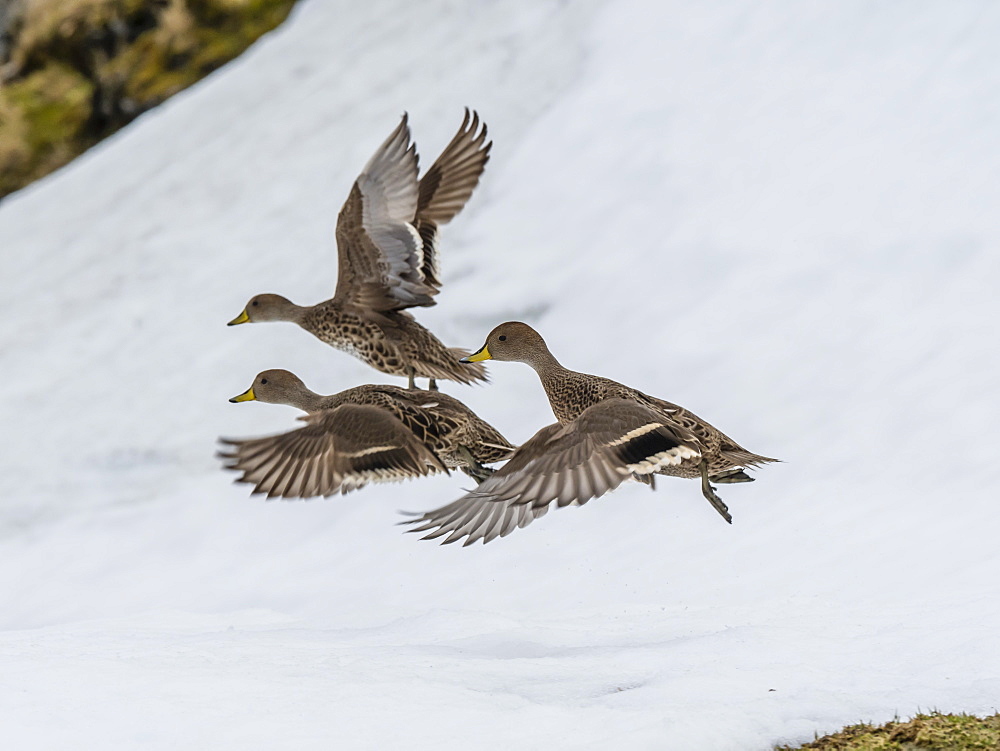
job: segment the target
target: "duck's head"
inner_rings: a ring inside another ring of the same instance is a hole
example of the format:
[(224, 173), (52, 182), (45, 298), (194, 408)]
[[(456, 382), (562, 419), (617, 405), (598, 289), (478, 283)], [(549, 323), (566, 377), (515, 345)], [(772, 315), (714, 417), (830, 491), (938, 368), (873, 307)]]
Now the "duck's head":
[(491, 331), (481, 349), (460, 360), (466, 363), (477, 362), (485, 360), (518, 361), (532, 364), (551, 355), (542, 337), (530, 326), (521, 322), (507, 322), (499, 325)]
[(227, 324), (231, 326), (249, 322), (270, 321), (284, 321), (295, 320), (299, 307), (281, 295), (266, 293), (254, 296), (248, 302), (241, 314)]
[(279, 369), (271, 369), (259, 373), (248, 390), (228, 400), (234, 403), (254, 400), (263, 402), (288, 405), (309, 411), (312, 403), (316, 397), (297, 376), (287, 370)]

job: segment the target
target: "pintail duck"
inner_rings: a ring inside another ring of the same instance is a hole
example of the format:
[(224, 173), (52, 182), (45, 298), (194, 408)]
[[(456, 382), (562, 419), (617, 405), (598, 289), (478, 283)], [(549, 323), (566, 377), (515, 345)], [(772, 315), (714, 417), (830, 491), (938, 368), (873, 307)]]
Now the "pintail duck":
[(334, 298), (312, 306), (299, 306), (277, 294), (262, 294), (252, 297), (241, 314), (228, 325), (262, 321), (293, 321), (330, 346), (349, 352), (383, 373), (406, 376), (412, 390), (415, 377), (428, 377), (430, 389), (436, 388), (436, 379), (454, 380), (465, 384), (486, 380), (485, 367), (465, 368), (457, 361), (469, 352), (445, 346), (404, 309), (434, 305), (440, 286), (437, 238), (439, 225), (449, 222), (464, 206), (474, 190), (488, 160), (492, 142), (486, 143), (487, 129), (476, 113), (467, 109), (460, 129), (429, 170), (418, 180), (418, 156), (411, 138), (406, 115), (364, 168), (354, 184), (338, 218), (336, 233), (338, 249), (339, 275)]
[(515, 451), (508, 463), (459, 500), (405, 523), (420, 524), (412, 532), (431, 531), (423, 540), (448, 535), (442, 543), (450, 543), (466, 537), (465, 546), (481, 539), (484, 543), (503, 536), (543, 515), (554, 501), (559, 506), (580, 505), (611, 490), (631, 476), (652, 485), (655, 474), (701, 479), (702, 493), (729, 524), (733, 519), (711, 483), (752, 482), (743, 469), (778, 460), (751, 453), (708, 423), (683, 408), (603, 377), (574, 372), (562, 366), (552, 355), (541, 336), (526, 323), (510, 322), (495, 327), (480, 350), (465, 360), (472, 362), (490, 359), (525, 362), (537, 371), (558, 422), (542, 429)]
[(515, 447), (459, 400), (444, 394), (380, 385), (364, 385), (325, 397), (310, 391), (298, 377), (286, 370), (268, 370), (258, 374), (249, 390), (229, 400), (235, 403), (252, 400), (289, 405), (305, 411), (306, 426), (284, 434), (245, 440), (220, 439), (227, 449), (219, 454), (227, 468), (244, 472), (236, 481), (255, 484), (253, 492), (286, 498), (326, 496), (359, 488), (370, 482), (394, 481), (459, 468), (480, 482), (493, 472), (484, 465), (507, 459)]

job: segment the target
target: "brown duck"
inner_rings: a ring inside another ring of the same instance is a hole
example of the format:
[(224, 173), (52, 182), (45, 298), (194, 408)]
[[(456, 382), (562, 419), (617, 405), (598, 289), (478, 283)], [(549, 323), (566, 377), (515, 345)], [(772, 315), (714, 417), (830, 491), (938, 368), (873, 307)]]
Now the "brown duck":
[(410, 531), (431, 531), (424, 540), (447, 535), (444, 544), (466, 537), (465, 546), (481, 539), (485, 542), (504, 536), (544, 514), (554, 501), (559, 506), (580, 505), (611, 490), (631, 476), (652, 485), (655, 474), (701, 479), (702, 493), (729, 524), (733, 519), (711, 483), (733, 483), (753, 481), (743, 470), (777, 460), (752, 453), (688, 410), (608, 379), (569, 370), (556, 361), (540, 335), (525, 323), (507, 322), (493, 329), (481, 350), (465, 359), (471, 363), (489, 359), (526, 362), (538, 373), (558, 423), (543, 428), (516, 451), (506, 465), (453, 504), (428, 512), (409, 523), (421, 525)]
[(409, 388), (414, 388), (414, 377), (427, 377), (432, 390), (439, 378), (468, 383), (487, 380), (484, 367), (465, 368), (457, 361), (469, 352), (444, 346), (431, 332), (415, 321), (405, 308), (434, 305), (440, 286), (437, 240), (439, 226), (451, 220), (462, 209), (478, 183), (493, 144), (485, 142), (487, 130), (476, 113), (467, 109), (460, 129), (429, 170), (418, 180), (418, 156), (411, 138), (406, 116), (373, 156), (355, 182), (339, 215), (336, 230), (339, 265), (338, 284), (333, 298), (312, 306), (300, 306), (277, 294), (256, 294), (230, 325), (262, 321), (289, 321), (297, 324), (327, 344), (352, 354), (383, 373), (408, 377)]
[(394, 481), (459, 468), (480, 482), (493, 472), (483, 465), (508, 459), (515, 447), (459, 400), (447, 395), (384, 385), (364, 385), (324, 397), (309, 390), (298, 377), (286, 370), (275, 369), (259, 373), (249, 390), (229, 400), (239, 402), (254, 400), (289, 405), (305, 411), (306, 426), (282, 435), (242, 440), (220, 439), (227, 449), (219, 454), (227, 468), (244, 472), (236, 481), (254, 484), (254, 492), (286, 498), (325, 496), (356, 489), (370, 482)]

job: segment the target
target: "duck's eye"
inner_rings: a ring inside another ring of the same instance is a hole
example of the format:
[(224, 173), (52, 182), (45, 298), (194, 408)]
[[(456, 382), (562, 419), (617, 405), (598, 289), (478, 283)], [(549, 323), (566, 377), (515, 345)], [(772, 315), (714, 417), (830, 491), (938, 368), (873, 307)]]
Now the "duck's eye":
[(268, 383), (268, 380), (265, 378), (262, 378), (260, 382), (263, 386), (264, 385)]
[(259, 303), (259, 302), (255, 300), (251, 302), (251, 305), (256, 307)]
[(505, 335), (501, 335), (498, 337), (499, 341), (506, 341), (507, 337)]

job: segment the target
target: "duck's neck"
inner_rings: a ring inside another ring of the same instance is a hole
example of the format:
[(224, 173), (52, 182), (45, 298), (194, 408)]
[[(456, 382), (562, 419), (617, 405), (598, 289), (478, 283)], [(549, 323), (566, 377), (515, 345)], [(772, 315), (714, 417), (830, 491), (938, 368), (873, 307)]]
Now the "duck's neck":
[(296, 408), (306, 412), (314, 412), (328, 407), (324, 403), (328, 398), (315, 393), (304, 386), (289, 391), (286, 397), (286, 403)]
[(289, 301), (285, 300), (276, 311), (275, 319), (281, 321), (286, 321), (301, 324), (307, 314), (314, 306), (301, 306)]
[(537, 373), (555, 414), (561, 420), (556, 405), (558, 401), (557, 395), (562, 391), (560, 387), (573, 372), (562, 366), (546, 347), (532, 354), (531, 359), (525, 360)]
[(558, 361), (544, 344), (526, 355), (522, 361), (526, 363), (534, 369), (544, 381), (547, 373), (557, 373), (566, 370)]

